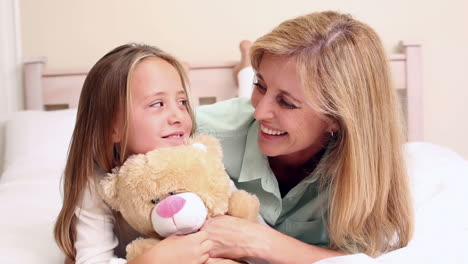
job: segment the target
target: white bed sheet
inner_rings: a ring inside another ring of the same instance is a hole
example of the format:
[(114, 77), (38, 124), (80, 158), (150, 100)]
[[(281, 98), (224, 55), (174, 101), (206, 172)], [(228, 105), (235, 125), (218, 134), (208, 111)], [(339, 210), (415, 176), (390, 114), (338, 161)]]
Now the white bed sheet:
[[(28, 123), (28, 127), (34, 128), (30, 134), (23, 130), (20, 138), (18, 131), (7, 126), (7, 136), (14, 134), (7, 139), (8, 145), (5, 170), (0, 178), (0, 233), (0, 263), (49, 263), (63, 263), (63, 256), (54, 241), (52, 233), (53, 225), (60, 208), (61, 201), (60, 182), (69, 140), (74, 121), (74, 112), (54, 113), (52, 119), (41, 113), (27, 113), (33, 117), (32, 124), (22, 112), (20, 121)], [(465, 190), (468, 185), (468, 162), (455, 153), (445, 148), (426, 143), (407, 143), (409, 169), (414, 200), (416, 221), (414, 237), (409, 246), (386, 254), (378, 258), (374, 259), (362, 254), (351, 255), (323, 260), (319, 264), (362, 263), (468, 263), (466, 251), (468, 232), (468, 191)], [(48, 134), (47, 130), (53, 130), (55, 134), (52, 138), (43, 138)], [(59, 120), (67, 117), (67, 125)], [(16, 129), (22, 129), (23, 125), (15, 124)], [(41, 150), (28, 144), (40, 145)], [(38, 155), (38, 151), (42, 151), (44, 155)], [(22, 140), (18, 144), (13, 140)], [(12, 150), (15, 145), (20, 147)]]

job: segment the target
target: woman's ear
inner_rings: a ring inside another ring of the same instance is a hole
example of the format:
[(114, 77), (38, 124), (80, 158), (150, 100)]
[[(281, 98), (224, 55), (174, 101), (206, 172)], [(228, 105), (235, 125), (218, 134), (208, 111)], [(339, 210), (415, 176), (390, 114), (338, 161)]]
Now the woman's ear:
[(328, 125), (327, 129), (326, 131), (330, 133), (336, 133), (340, 128), (338, 124), (338, 121), (334, 119), (330, 119), (327, 121)]

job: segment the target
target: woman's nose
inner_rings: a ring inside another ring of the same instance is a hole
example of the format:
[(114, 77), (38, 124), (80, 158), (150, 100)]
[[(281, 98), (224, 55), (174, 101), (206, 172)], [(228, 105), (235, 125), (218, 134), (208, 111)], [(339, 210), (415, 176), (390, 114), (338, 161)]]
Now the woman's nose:
[(255, 106), (254, 118), (257, 120), (265, 120), (272, 119), (274, 116), (274, 102), (268, 98), (264, 96), (258, 100), (256, 105)]

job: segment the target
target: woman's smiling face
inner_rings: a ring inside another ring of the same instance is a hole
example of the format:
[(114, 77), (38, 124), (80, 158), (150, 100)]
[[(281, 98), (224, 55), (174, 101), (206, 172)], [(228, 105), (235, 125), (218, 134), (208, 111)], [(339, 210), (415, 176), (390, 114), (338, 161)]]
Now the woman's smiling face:
[(307, 161), (325, 146), (329, 132), (333, 130), (329, 122), (312, 108), (305, 94), (297, 68), (295, 58), (265, 54), (262, 59), (257, 73), (254, 92), (253, 92), (251, 101), (255, 109), (254, 118), (259, 121), (258, 143), (261, 150), (266, 156), (273, 157), (284, 157), (292, 161)]

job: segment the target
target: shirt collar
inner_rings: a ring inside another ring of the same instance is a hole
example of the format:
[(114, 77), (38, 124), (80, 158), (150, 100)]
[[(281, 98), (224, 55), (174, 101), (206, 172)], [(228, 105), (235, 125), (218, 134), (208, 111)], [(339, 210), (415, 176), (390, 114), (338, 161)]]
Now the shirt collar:
[(266, 177), (270, 178), (271, 177), (276, 179), (270, 167), (268, 162), (268, 158), (262, 153), (258, 145), (257, 136), (258, 138), (258, 122), (254, 121), (248, 130), (245, 148), (240, 175), (238, 181), (241, 182), (251, 181), (259, 179)]

